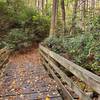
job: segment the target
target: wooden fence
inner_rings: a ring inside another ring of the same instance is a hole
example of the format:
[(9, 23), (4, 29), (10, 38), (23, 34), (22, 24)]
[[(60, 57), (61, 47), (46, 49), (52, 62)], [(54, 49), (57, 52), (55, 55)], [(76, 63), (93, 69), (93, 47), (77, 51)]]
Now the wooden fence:
[[(43, 46), (41, 44), (39, 48), (41, 56), (43, 63), (53, 77), (57, 83), (58, 85), (61, 89), (63, 93), (64, 100), (76, 100), (72, 95), (69, 90), (68, 87), (69, 88), (76, 94), (77, 94), (79, 98), (77, 99), (80, 100), (92, 100), (92, 99), (89, 94), (88, 94), (80, 89), (78, 85), (69, 77), (67, 75), (64, 71), (65, 70), (60, 70), (63, 68), (67, 69), (69, 71), (79, 79), (90, 87), (91, 87), (91, 89), (97, 93), (97, 99), (94, 100), (100, 100), (100, 77), (83, 68), (68, 60), (58, 54), (54, 53), (56, 52), (51, 51)], [(63, 83), (66, 83), (68, 88), (67, 88), (66, 87)], [(60, 78), (58, 76), (59, 74)]]
[(3, 67), (4, 69), (9, 60), (10, 52), (7, 48), (2, 48), (4, 49), (0, 49), (0, 77), (1, 75)]

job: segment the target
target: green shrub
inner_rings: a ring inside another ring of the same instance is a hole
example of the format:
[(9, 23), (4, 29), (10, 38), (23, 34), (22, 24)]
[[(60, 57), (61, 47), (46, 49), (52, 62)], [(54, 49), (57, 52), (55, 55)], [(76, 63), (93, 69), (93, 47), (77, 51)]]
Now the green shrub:
[(9, 47), (9, 48), (13, 49), (17, 50), (15, 49), (20, 49), (26, 47), (28, 47), (31, 43), (31, 38), (28, 36), (29, 35), (24, 32), (18, 29), (12, 29), (10, 33), (5, 37), (5, 41), (4, 42), (5, 46)]
[(16, 17), (16, 13), (13, 17), (19, 22), (21, 23), (25, 22), (24, 23), (31, 18), (33, 18), (31, 17), (38, 14), (37, 11), (34, 10), (34, 9), (26, 7), (23, 8), (25, 9), (21, 9)]
[(48, 38), (43, 42), (44, 45), (48, 47), (52, 50), (57, 53), (64, 53), (66, 51), (64, 47), (62, 38), (52, 37)]
[(45, 38), (48, 36), (50, 27), (50, 18), (46, 16), (42, 16), (38, 14), (38, 15), (32, 17), (32, 19), (27, 22), (25, 26), (26, 32), (28, 29), (28, 34), (32, 37), (34, 41), (39, 42), (40, 42)]
[(100, 32), (100, 15), (93, 17), (91, 19), (91, 16), (89, 16), (90, 18), (88, 20), (87, 18), (86, 25), (86, 31), (89, 32), (93, 33)]
[[(31, 8), (26, 7), (24, 4), (22, 6), (22, 1), (20, 0), (17, 2), (17, 0), (13, 1), (15, 2), (11, 1), (9, 2), (13, 2), (8, 5), (6, 2), (0, 2), (0, 14), (2, 14), (2, 18), (0, 18), (1, 24), (0, 22), (0, 26), (1, 28), (4, 24), (4, 26), (1, 31), (5, 31), (5, 29), (7, 33), (8, 32), (7, 36), (5, 37), (3, 41), (1, 41), (0, 46), (1, 47), (6, 45), (7, 46), (11, 48), (15, 48), (13, 49), (19, 48), (20, 43), (22, 46), (23, 44), (26, 45), (31, 44), (33, 42), (40, 42), (45, 38), (47, 37), (49, 33), (50, 23), (50, 18), (47, 16), (43, 16), (36, 11)], [(19, 28), (20, 29), (15, 29), (15, 28)], [(16, 2), (16, 4), (13, 3)]]
[[(57, 37), (47, 38), (43, 43), (44, 45), (48, 47), (55, 52), (60, 54), (64, 53), (65, 54), (69, 54), (73, 57), (70, 58), (73, 58), (73, 62), (74, 62), (83, 67), (95, 73), (98, 72), (100, 72), (100, 67), (99, 69), (100, 65), (100, 33), (97, 33), (93, 34), (84, 34), (76, 36), (70, 38), (66, 37)], [(93, 58), (88, 58), (91, 57), (92, 54), (93, 56)]]
[(33, 8), (28, 8), (24, 3), (22, 0), (16, 0), (12, 1), (10, 0), (9, 3), (9, 4), (6, 2), (0, 1), (0, 13), (3, 13), (8, 19), (8, 17), (14, 19), (18, 22), (22, 23), (22, 22), (27, 20), (34, 15), (38, 14), (37, 13), (36, 10), (32, 9)]

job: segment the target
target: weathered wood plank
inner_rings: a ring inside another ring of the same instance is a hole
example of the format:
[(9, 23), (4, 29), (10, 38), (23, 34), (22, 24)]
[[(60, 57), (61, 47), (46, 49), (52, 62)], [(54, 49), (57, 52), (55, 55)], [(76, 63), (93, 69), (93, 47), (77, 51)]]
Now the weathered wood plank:
[(2, 66), (7, 63), (8, 63), (9, 55), (7, 55), (7, 56), (4, 60), (0, 65), (0, 69), (4, 67)]
[(5, 59), (5, 58), (8, 54), (10, 52), (6, 52), (0, 55), (0, 59)]
[(52, 51), (50, 51), (50, 50), (46, 48), (41, 45), (40, 44), (40, 49), (55, 60), (56, 61), (58, 62), (64, 67), (72, 73), (77, 77), (83, 81), (88, 85), (94, 90), (98, 93), (100, 94), (100, 77), (96, 75), (81, 67), (72, 62), (57, 54)]
[(0, 55), (6, 52), (7, 49), (6, 48), (2, 48), (1, 50), (0, 48)]
[(8, 50), (6, 49), (8, 48), (4, 48), (0, 50), (0, 69), (2, 69), (4, 65), (8, 63), (8, 60), (10, 55), (10, 51)]
[(82, 100), (91, 100), (91, 98), (84, 93), (71, 79), (62, 71), (55, 65), (57, 64), (55, 64), (49, 59), (41, 52), (40, 52), (44, 59), (46, 59), (46, 61), (48, 61), (51, 67), (52, 66), (54, 69), (61, 77), (68, 85), (80, 98)]
[(57, 82), (58, 86), (60, 86), (63, 92), (64, 98), (64, 100), (74, 100), (72, 96), (71, 95), (64, 86), (61, 82), (60, 80), (55, 74), (51, 68), (50, 67), (48, 62), (47, 64), (45, 60), (44, 59), (43, 63), (48, 70), (52, 75), (56, 82)]

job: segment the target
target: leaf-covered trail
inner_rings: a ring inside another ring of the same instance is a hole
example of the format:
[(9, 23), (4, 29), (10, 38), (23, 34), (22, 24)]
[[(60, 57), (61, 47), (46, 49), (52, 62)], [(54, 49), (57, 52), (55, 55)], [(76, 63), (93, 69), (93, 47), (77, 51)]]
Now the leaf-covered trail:
[(15, 55), (10, 58), (10, 62), (8, 67), (7, 68), (5, 74), (4, 72), (4, 76), (0, 82), (0, 100), (45, 100), (46, 97), (49, 96), (52, 98), (49, 100), (62, 100), (57, 90), (57, 86), (55, 82), (55, 81), (50, 78), (42, 65), (41, 66), (40, 56), (38, 52), (38, 50), (33, 48), (30, 52), (23, 54), (16, 54), (16, 57)]

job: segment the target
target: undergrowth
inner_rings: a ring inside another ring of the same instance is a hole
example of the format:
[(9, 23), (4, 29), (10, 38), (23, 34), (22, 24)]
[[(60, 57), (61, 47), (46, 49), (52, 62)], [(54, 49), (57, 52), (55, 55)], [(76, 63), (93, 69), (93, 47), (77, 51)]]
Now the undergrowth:
[(73, 37), (67, 38), (69, 37), (55, 37), (47, 38), (44, 42), (43, 44), (47, 47), (51, 49), (53, 51), (61, 55), (64, 55), (65, 57), (68, 56), (72, 56), (70, 57), (66, 57), (68, 58), (79, 65), (97, 74), (99, 74), (100, 72), (100, 33), (97, 33), (93, 34), (86, 34), (78, 35)]

